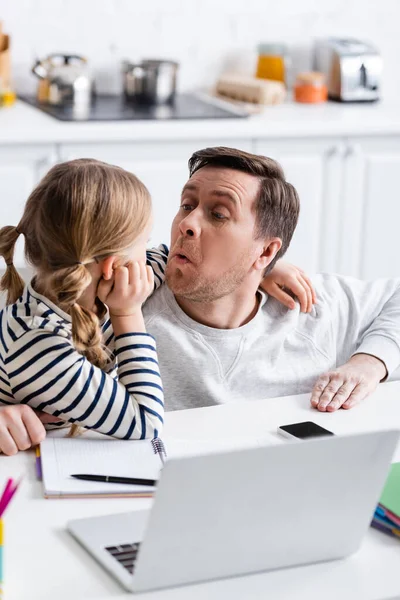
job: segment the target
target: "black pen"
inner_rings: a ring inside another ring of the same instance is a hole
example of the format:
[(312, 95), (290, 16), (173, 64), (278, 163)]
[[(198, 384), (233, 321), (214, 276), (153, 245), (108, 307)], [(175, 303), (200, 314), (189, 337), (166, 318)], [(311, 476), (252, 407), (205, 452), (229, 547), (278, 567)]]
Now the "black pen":
[(120, 477), (116, 476), (94, 475), (88, 474), (71, 474), (70, 476), (77, 479), (91, 481), (103, 482), (107, 482), (121, 484), (130, 484), (146, 486), (154, 486), (157, 484), (157, 480), (146, 479), (138, 478)]

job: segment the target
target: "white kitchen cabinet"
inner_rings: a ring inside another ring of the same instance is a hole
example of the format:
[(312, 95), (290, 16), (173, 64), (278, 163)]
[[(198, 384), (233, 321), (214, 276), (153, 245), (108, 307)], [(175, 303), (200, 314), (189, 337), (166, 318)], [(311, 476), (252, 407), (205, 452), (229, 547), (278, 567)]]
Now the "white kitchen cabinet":
[(188, 178), (188, 160), (194, 151), (210, 146), (227, 145), (251, 151), (251, 145), (250, 140), (228, 140), (215, 139), (185, 142), (147, 142), (131, 144), (120, 143), (116, 144), (63, 144), (59, 149), (60, 160), (67, 160), (83, 157), (90, 157), (117, 165), (137, 175), (147, 186), (152, 196), (154, 211), (154, 226), (150, 244), (158, 244), (162, 242), (169, 244), (171, 223), (178, 209), (181, 191)]
[(342, 140), (333, 138), (301, 139), (293, 139), (281, 140), (256, 140), (254, 152), (276, 159), (282, 165), (287, 180), (295, 186), (300, 198), (300, 213), (299, 222), (286, 255), (287, 259), (310, 273), (321, 271), (337, 271), (337, 253), (338, 241), (337, 237), (338, 217), (336, 205), (341, 192), (342, 170)]
[[(5, 145), (0, 147), (0, 226), (11, 225), (17, 225), (22, 215), (24, 205), (31, 191), (48, 169), (54, 164), (56, 155), (55, 146), (47, 145)], [(14, 262), (18, 266), (24, 266), (23, 249), (23, 236), (18, 240)]]
[[(370, 138), (353, 138), (348, 141), (351, 156), (356, 162), (348, 176), (349, 189), (353, 188), (354, 193), (347, 193), (347, 205), (357, 205), (361, 207), (356, 223), (359, 233), (355, 244), (359, 249), (359, 264), (360, 276), (364, 279), (369, 279), (383, 277), (400, 277), (400, 237), (399, 233), (400, 223), (400, 137), (385, 136)], [(347, 240), (352, 233), (348, 227)], [(344, 246), (347, 241), (343, 240)]]

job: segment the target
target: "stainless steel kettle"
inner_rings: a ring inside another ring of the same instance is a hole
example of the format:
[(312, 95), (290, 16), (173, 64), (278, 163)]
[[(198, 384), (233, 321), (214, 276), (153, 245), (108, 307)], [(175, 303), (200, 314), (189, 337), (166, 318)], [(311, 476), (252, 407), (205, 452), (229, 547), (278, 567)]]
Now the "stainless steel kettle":
[(54, 105), (72, 104), (73, 105), (85, 105), (90, 104), (94, 90), (94, 84), (93, 79), (89, 71), (86, 58), (77, 55), (52, 54), (42, 60), (38, 60), (32, 68), (32, 72), (40, 79), (37, 98), (41, 102), (47, 102)]
[(126, 61), (123, 62), (124, 87), (124, 92), (127, 99), (133, 100), (142, 103), (152, 105), (172, 103), (176, 94), (178, 63), (170, 60), (160, 60), (148, 59), (136, 64)]

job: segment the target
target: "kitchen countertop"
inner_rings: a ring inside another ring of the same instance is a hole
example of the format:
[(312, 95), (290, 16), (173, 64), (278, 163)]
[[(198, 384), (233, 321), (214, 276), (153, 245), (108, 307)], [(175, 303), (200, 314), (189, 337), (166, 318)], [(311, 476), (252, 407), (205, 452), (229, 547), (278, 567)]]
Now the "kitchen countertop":
[(330, 102), (320, 105), (302, 105), (294, 103), (287, 103), (277, 106), (266, 107), (261, 114), (252, 115), (248, 118), (167, 121), (74, 122), (61, 122), (18, 100), (14, 106), (0, 109), (0, 144), (22, 144), (113, 142), (130, 142), (159, 140), (172, 141), (181, 141), (197, 139), (229, 138), (276, 138), (337, 136), (396, 135), (400, 134), (400, 110), (394, 103), (390, 104), (383, 102), (371, 104), (342, 104)]

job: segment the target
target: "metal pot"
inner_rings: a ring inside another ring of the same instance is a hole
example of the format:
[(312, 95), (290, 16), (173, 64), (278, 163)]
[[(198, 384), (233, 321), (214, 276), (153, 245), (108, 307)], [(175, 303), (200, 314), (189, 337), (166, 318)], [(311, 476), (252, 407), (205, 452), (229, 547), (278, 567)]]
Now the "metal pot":
[(148, 59), (136, 64), (124, 61), (123, 65), (124, 85), (124, 91), (126, 98), (141, 103), (154, 105), (168, 103), (172, 103), (176, 93), (177, 72), (179, 65), (177, 62), (166, 60), (152, 60)]
[(62, 105), (66, 104), (79, 105), (85, 105), (90, 104), (94, 90), (94, 84), (93, 79), (88, 69), (87, 61), (84, 57), (77, 55), (52, 54), (42, 60), (38, 60), (33, 67), (32, 71), (40, 80), (38, 90), (38, 100), (41, 102), (47, 102), (54, 105)]

